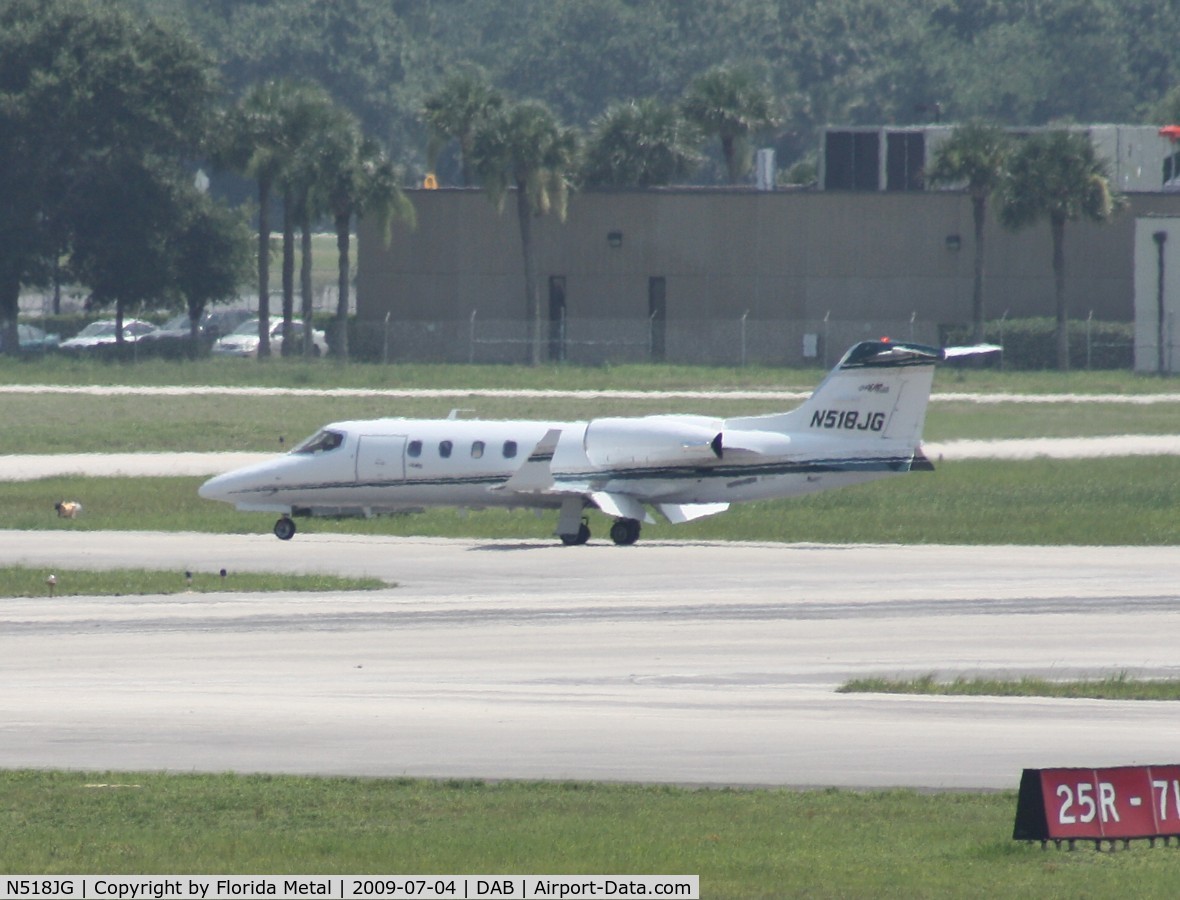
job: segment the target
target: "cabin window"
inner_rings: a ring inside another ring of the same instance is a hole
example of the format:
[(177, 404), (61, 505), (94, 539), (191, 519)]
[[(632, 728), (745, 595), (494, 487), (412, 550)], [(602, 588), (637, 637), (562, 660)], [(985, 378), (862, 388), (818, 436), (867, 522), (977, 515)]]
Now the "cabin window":
[(325, 429), (318, 432), (293, 449), (293, 453), (312, 455), (331, 451), (339, 447), (343, 442), (345, 437), (344, 433)]
[(441, 458), (449, 458), (451, 455), (453, 446), (452, 442), (448, 440), (444, 440), (439, 443), (438, 451)]
[(412, 440), (407, 446), (407, 457), (416, 458), (420, 456), (422, 451), (422, 440)]
[(471, 446), (471, 457), (475, 459), (482, 458), (485, 448), (485, 443), (482, 441), (474, 441)]
[(515, 457), (517, 453), (517, 442), (509, 440), (504, 442), (503, 447), (503, 457), (507, 459), (511, 459)]

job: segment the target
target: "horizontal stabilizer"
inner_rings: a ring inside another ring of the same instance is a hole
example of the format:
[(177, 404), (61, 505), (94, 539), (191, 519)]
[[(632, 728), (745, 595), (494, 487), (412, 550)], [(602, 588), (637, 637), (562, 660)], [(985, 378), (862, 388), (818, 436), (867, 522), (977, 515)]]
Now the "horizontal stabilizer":
[(561, 429), (549, 429), (537, 444), (524, 464), (502, 485), (501, 489), (518, 492), (545, 492), (553, 487), (552, 461), (561, 433)]
[(655, 520), (646, 510), (641, 502), (629, 495), (616, 493), (599, 491), (591, 494), (590, 499), (604, 513), (613, 517), (639, 520), (653, 525)]
[(727, 502), (711, 503), (657, 504), (657, 509), (671, 524), (680, 524), (700, 518), (725, 512), (731, 505)]
[(993, 344), (977, 344), (977, 345), (957, 347), (948, 347), (943, 350), (944, 358), (947, 359), (985, 355), (1002, 352), (1002, 346)]

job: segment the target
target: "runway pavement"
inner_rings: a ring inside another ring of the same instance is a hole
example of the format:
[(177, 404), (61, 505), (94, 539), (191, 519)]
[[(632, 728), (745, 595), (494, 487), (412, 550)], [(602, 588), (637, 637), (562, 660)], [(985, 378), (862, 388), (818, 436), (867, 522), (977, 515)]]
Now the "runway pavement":
[(375, 575), (397, 583), (384, 591), (333, 595), (182, 594), (170, 597), (44, 598), (0, 601), (0, 766), (236, 771), (735, 784), (1016, 788), (1022, 767), (1178, 762), (1180, 709), (1169, 703), (836, 695), (833, 688), (856, 675), (1109, 675), (1177, 676), (1179, 548), (900, 547), (645, 542), (628, 549), (601, 542), (571, 549), (549, 542), (463, 541), (304, 535), (287, 544), (268, 536), (0, 531), (0, 563), (22, 562), (47, 568), (140, 566), (176, 569), (312, 571)]

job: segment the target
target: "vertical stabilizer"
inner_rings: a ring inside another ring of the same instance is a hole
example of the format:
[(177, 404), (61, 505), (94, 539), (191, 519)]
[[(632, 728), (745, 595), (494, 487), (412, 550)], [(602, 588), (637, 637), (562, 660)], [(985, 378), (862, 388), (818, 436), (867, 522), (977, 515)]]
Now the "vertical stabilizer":
[(801, 406), (787, 413), (768, 416), (731, 419), (726, 422), (726, 429), (770, 431), (862, 440), (877, 438), (916, 447), (920, 441), (936, 363), (944, 357), (941, 350), (923, 345), (882, 340), (863, 342), (854, 346)]

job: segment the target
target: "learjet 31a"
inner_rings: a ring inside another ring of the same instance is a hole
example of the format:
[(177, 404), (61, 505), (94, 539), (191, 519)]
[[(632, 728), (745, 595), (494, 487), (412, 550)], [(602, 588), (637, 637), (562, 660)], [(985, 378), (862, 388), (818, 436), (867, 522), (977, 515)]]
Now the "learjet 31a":
[(731, 503), (791, 496), (868, 482), (892, 475), (933, 468), (921, 451), (921, 436), (936, 363), (946, 358), (998, 351), (992, 346), (941, 349), (885, 339), (853, 346), (802, 405), (786, 413), (728, 418), (673, 414), (563, 422), (511, 421), (449, 418), (439, 420), (392, 418), (331, 423), (282, 457), (217, 476), (200, 487), (200, 497), (233, 503), (238, 510), (279, 512), (274, 534), (287, 541), (297, 531), (292, 516), (369, 516), (436, 506), (558, 509), (557, 535), (568, 545), (583, 544), (591, 537), (584, 511), (594, 507), (615, 519), (609, 532), (615, 544), (630, 545), (638, 539), (642, 522), (654, 522), (649, 507), (676, 524), (725, 511)]

